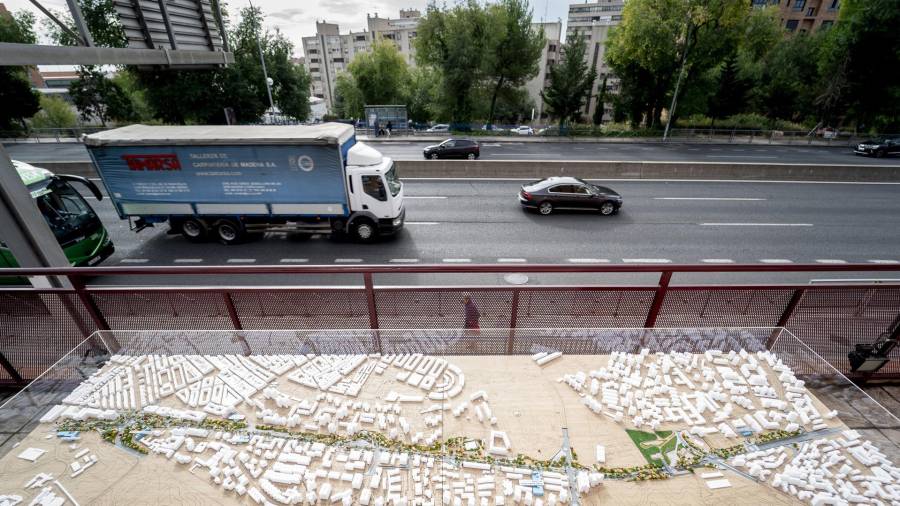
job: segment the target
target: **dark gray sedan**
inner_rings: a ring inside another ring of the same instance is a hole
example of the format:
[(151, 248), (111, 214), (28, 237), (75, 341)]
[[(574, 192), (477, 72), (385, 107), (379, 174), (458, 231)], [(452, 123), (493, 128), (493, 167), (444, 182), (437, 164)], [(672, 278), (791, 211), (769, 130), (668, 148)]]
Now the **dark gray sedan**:
[(518, 196), (521, 205), (526, 208), (537, 209), (540, 214), (548, 215), (558, 210), (593, 210), (598, 211), (603, 215), (610, 215), (618, 212), (623, 203), (622, 197), (616, 192), (609, 188), (592, 184), (578, 178), (570, 177), (552, 177), (523, 185)]

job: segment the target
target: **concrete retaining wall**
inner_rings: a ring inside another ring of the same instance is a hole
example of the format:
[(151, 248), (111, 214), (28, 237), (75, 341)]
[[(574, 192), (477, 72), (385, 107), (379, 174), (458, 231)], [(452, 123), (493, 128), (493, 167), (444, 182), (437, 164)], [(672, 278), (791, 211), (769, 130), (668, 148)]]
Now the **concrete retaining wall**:
[(594, 179), (694, 179), (840, 181), (900, 182), (900, 166), (840, 165), (753, 164), (743, 163), (590, 161), (489, 161), (403, 160), (396, 162), (401, 176), (409, 178), (446, 177), (542, 178), (550, 176), (563, 175)]
[[(834, 181), (884, 182), (900, 182), (900, 166), (842, 165), (753, 164), (743, 163), (587, 161), (459, 161), (437, 160), (400, 160), (396, 162), (401, 178), (528, 178), (537, 179), (557, 175), (563, 175), (594, 179), (692, 179)], [(91, 162), (43, 162), (35, 164), (57, 173), (65, 173), (90, 177), (97, 177)]]

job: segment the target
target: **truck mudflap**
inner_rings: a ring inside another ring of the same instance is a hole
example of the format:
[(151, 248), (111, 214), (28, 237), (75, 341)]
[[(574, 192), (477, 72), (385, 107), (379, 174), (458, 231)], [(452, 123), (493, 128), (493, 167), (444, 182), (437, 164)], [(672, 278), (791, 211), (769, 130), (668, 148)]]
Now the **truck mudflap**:
[(405, 208), (402, 208), (398, 217), (394, 218), (378, 219), (378, 232), (382, 235), (392, 235), (397, 233), (403, 228), (405, 221)]

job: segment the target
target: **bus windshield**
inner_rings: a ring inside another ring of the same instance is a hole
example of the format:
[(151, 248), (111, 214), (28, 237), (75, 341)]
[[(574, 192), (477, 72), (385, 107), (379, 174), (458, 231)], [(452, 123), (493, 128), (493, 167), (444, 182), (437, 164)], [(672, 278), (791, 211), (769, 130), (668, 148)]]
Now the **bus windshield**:
[(402, 184), (397, 174), (396, 166), (392, 164), (390, 169), (385, 173), (385, 177), (392, 196), (396, 197), (399, 193), (402, 187)]
[(54, 178), (41, 188), (29, 188), (40, 210), (60, 244), (64, 247), (74, 240), (79, 240), (101, 225), (99, 219), (81, 195), (71, 186), (66, 182)]

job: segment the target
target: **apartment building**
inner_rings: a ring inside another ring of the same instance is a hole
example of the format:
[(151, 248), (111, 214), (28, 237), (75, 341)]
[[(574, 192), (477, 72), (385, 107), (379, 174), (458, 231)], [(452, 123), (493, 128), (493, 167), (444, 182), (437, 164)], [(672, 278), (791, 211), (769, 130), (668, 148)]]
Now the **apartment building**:
[[(566, 38), (579, 34), (584, 37), (587, 44), (586, 63), (596, 70), (597, 78), (592, 89), (591, 97), (586, 105), (584, 113), (586, 118), (591, 118), (597, 105), (599, 90), (605, 77), (607, 77), (607, 93), (618, 94), (620, 83), (611, 73), (610, 69), (605, 60), (606, 41), (612, 28), (620, 23), (622, 19), (622, 13), (626, 0), (596, 0), (591, 2), (578, 3), (569, 5), (566, 33)], [(604, 120), (609, 120), (612, 116), (612, 104), (607, 100), (604, 113)]]
[(836, 22), (840, 8), (840, 0), (752, 0), (752, 5), (757, 6), (775, 5), (779, 7), (781, 16), (781, 22), (786, 31), (792, 33), (806, 33), (829, 28)]
[(323, 21), (316, 23), (316, 36), (302, 37), (305, 65), (311, 76), (311, 95), (323, 99), (329, 112), (334, 109), (334, 88), (337, 75), (346, 70), (349, 63), (357, 54), (370, 51), (374, 40), (390, 40), (394, 42), (401, 53), (410, 65), (415, 65), (415, 54), (414, 41), (421, 11), (413, 9), (401, 9), (399, 19), (382, 18), (377, 15), (367, 15), (367, 29), (357, 32), (340, 33), (339, 25)]
[(539, 70), (537, 75), (525, 84), (528, 94), (535, 104), (535, 119), (539, 120), (544, 112), (544, 103), (540, 92), (545, 89), (549, 83), (549, 69), (559, 61), (560, 53), (562, 30), (562, 23), (558, 21), (556, 22), (549, 22), (533, 23), (532, 26), (535, 30), (543, 29), (545, 40), (544, 47), (539, 62)]

